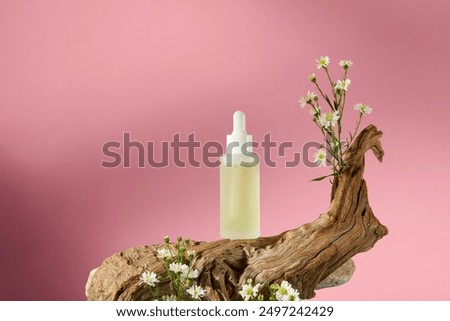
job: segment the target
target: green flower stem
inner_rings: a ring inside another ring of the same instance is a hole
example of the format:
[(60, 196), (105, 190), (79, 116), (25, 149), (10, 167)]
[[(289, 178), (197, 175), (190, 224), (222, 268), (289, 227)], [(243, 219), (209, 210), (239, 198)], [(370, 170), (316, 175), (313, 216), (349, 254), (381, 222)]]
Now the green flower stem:
[[(324, 135), (327, 146), (329, 146), (332, 148), (327, 148), (326, 146), (326, 150), (329, 151), (332, 156), (332, 157), (337, 163), (337, 167), (332, 161), (333, 170), (333, 174), (338, 173), (340, 169), (339, 152), (337, 155), (333, 147), (330, 143), (326, 138), (326, 135)], [(333, 143), (336, 142), (336, 137), (333, 130), (327, 128), (326, 131), (327, 133), (331, 135)]]
[(177, 284), (177, 300), (180, 301), (183, 299), (183, 286), (181, 280), (181, 272), (179, 272), (178, 271), (176, 280)]
[[(325, 146), (321, 145), (325, 148), (325, 150), (331, 154), (332, 158), (332, 159), (337, 160), (337, 158), (333, 148), (329, 148), (329, 146), (331, 146), (330, 142), (326, 139), (327, 135), (326, 135), (324, 130), (322, 126), (320, 126), (316, 121), (316, 124), (320, 129), (324, 137), (326, 144)], [(338, 170), (336, 167), (336, 166), (332, 160), (332, 162), (331, 164), (333, 168), (333, 173), (337, 172)], [(326, 131), (329, 133), (332, 133), (327, 129)]]
[[(339, 133), (338, 137), (337, 138), (334, 134), (334, 130), (332, 133), (333, 135), (333, 141), (336, 142), (338, 147), (336, 152), (335, 154), (335, 158), (337, 162), (338, 166), (338, 170), (334, 173), (340, 173), (343, 167), (343, 158), (340, 140), (340, 129), (338, 129)], [(340, 121), (338, 121), (338, 127), (342, 126), (341, 125)]]
[[(334, 159), (335, 161), (336, 157), (333, 150), (329, 148), (325, 147), (326, 151), (330, 153), (331, 154), (333, 159)], [(337, 172), (338, 172), (338, 168), (337, 170), (335, 163), (333, 161), (331, 164), (333, 168), (333, 174)]]
[[(360, 125), (362, 118), (363, 115), (364, 114), (360, 113), (359, 119), (358, 119), (356, 128), (354, 134), (353, 133), (352, 137), (355, 137)], [(350, 144), (352, 141), (351, 139)]]
[(333, 111), (334, 109), (334, 108), (329, 99), (328, 96), (325, 95), (321, 89), (317, 82), (314, 82), (314, 83), (316, 86), (321, 95), (325, 100), (328, 104)]
[(345, 105), (346, 95), (346, 90), (342, 96), (341, 112), (341, 114), (343, 113)]
[(343, 155), (341, 143), (341, 130), (342, 132), (341, 118), (339, 118), (338, 123), (338, 147), (340, 163), (340, 169), (342, 168), (343, 160)]
[(314, 119), (314, 122), (318, 127), (321, 131), (325, 138), (326, 135), (324, 130), (322, 126)]
[(154, 299), (159, 300), (159, 288), (158, 285), (156, 285), (154, 290), (153, 287), (149, 286), (148, 286), (150, 290), (150, 292), (153, 298), (156, 298)]
[(334, 88), (333, 81), (332, 83), (331, 77), (330, 75), (327, 67), (322, 68), (325, 70), (326, 74), (327, 77), (329, 81), (332, 88)]
[(182, 251), (180, 250), (181, 246), (180, 245), (181, 241), (180, 238), (178, 238), (177, 243), (177, 260), (178, 258), (177, 262), (181, 262), (182, 260), (182, 256), (181, 258), (182, 253), (181, 253)]
[(326, 73), (326, 74), (331, 86), (333, 94), (333, 96), (335, 99), (336, 101), (336, 94), (334, 89), (334, 85), (331, 79), (331, 77), (329, 73), (328, 68), (325, 67), (324, 69)]

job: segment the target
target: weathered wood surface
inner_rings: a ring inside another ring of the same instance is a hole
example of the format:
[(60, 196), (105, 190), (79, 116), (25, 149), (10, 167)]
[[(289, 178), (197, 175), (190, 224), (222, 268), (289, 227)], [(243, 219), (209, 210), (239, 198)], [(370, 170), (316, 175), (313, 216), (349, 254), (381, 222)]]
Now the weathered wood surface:
[[(201, 271), (197, 282), (208, 290), (206, 300), (240, 300), (238, 292), (247, 279), (252, 279), (256, 282), (278, 282), (286, 279), (298, 290), (302, 299), (314, 298), (314, 290), (340, 283), (351, 277), (355, 266), (350, 259), (356, 254), (368, 250), (389, 231), (374, 215), (368, 201), (367, 186), (363, 178), (365, 153), (371, 149), (380, 162), (384, 154), (380, 141), (382, 134), (375, 126), (369, 125), (355, 139), (344, 155), (344, 160), (348, 165), (340, 177), (333, 182), (330, 208), (314, 221), (272, 237), (263, 237), (252, 240), (222, 240), (211, 242), (194, 242), (192, 249), (196, 251), (195, 268)], [(101, 265), (89, 278), (86, 290), (88, 300), (146, 300), (151, 299), (149, 290), (140, 284), (139, 276), (144, 271), (149, 270), (163, 276), (165, 271), (161, 260), (156, 258), (156, 250), (162, 246), (156, 245), (132, 248), (109, 257)], [(168, 293), (170, 284), (162, 282), (159, 289), (160, 294)], [(336, 277), (340, 272), (342, 277)]]

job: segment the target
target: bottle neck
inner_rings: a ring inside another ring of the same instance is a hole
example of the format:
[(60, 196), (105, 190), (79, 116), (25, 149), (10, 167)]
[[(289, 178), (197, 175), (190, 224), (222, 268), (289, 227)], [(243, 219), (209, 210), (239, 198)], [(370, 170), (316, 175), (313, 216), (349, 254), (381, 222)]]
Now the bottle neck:
[(260, 157), (255, 153), (251, 152), (247, 155), (239, 154), (233, 154), (227, 153), (223, 155), (222, 156), (220, 160), (222, 165), (228, 167), (237, 166), (246, 167), (250, 167), (259, 166)]

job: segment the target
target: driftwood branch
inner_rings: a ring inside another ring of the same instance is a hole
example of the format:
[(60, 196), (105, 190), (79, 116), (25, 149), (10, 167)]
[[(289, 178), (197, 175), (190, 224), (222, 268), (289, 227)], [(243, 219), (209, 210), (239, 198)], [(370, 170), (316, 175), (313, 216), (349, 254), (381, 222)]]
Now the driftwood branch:
[[(302, 299), (314, 298), (315, 289), (332, 285), (333, 275), (347, 268), (350, 277), (354, 267), (351, 257), (358, 253), (369, 250), (377, 241), (389, 232), (374, 215), (368, 202), (367, 187), (363, 177), (365, 153), (369, 150), (373, 151), (378, 160), (382, 161), (384, 153), (379, 140), (383, 133), (371, 124), (359, 134), (344, 154), (344, 160), (348, 165), (340, 177), (333, 182), (330, 208), (314, 221), (272, 237), (263, 237), (253, 240), (222, 240), (211, 242), (194, 242), (193, 248), (197, 253), (194, 265), (200, 272), (198, 283), (207, 289), (207, 300), (240, 300), (238, 292), (247, 279), (252, 279), (256, 282), (279, 282), (286, 279), (298, 290)], [(162, 245), (154, 245), (128, 249), (107, 258), (97, 270), (93, 271), (87, 286), (87, 296), (89, 300), (144, 300), (151, 299), (148, 289), (140, 285), (139, 275), (146, 270), (153, 271), (160, 275), (164, 275), (165, 271), (161, 260), (156, 258), (156, 251)], [(169, 294), (169, 283), (163, 282), (160, 286), (160, 294)]]

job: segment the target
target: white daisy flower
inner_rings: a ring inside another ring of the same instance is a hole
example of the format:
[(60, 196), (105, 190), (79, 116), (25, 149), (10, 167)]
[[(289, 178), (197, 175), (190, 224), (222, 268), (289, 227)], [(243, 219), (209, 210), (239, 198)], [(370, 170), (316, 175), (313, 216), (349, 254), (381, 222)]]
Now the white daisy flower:
[(292, 287), (290, 283), (286, 281), (282, 281), (282, 282), (275, 294), (276, 299), (279, 301), (287, 301), (288, 299), (288, 295), (292, 289)]
[(164, 259), (166, 258), (170, 258), (174, 256), (173, 252), (169, 249), (165, 248), (162, 248), (157, 250), (157, 257), (160, 258)]
[(190, 271), (188, 266), (183, 264), (181, 274), (181, 279), (183, 282), (187, 279), (194, 279), (198, 278), (199, 274), (199, 272), (197, 269)]
[(293, 288), (291, 288), (288, 292), (287, 297), (287, 301), (300, 301), (299, 294), (297, 290)]
[(318, 98), (317, 94), (316, 94), (313, 92), (308, 91), (306, 95), (304, 97), (300, 97), (300, 99), (298, 101), (302, 109), (307, 103), (310, 103)]
[(140, 284), (144, 284), (142, 283), (149, 285), (150, 287), (154, 287), (159, 281), (156, 274), (157, 273), (145, 271), (147, 272), (142, 273), (141, 277), (140, 275), (140, 280), (141, 280)]
[(304, 98), (306, 97), (300, 97), (298, 101), (298, 104), (299, 102), (301, 108), (304, 108), (307, 103), (306, 99)]
[(341, 60), (338, 64), (346, 70), (353, 66), (353, 62), (350, 60)]
[(372, 108), (367, 105), (361, 104), (363, 103), (359, 103), (354, 105), (354, 109), (360, 112), (362, 114), (360, 115), (370, 114), (372, 112)]
[(251, 283), (248, 283), (243, 286), (241, 291), (239, 291), (239, 293), (245, 301), (247, 301), (252, 298), (256, 298), (258, 295), (258, 293), (260, 285), (259, 283), (253, 286)]
[(313, 73), (309, 75), (308, 78), (311, 82), (315, 82), (316, 80), (316, 75), (317, 74)]
[(182, 275), (187, 275), (189, 271), (189, 266), (185, 264), (182, 264), (180, 270), (181, 268)]
[(340, 117), (339, 114), (338, 110), (334, 112), (330, 111), (331, 112), (326, 112), (319, 115), (318, 119), (321, 126), (326, 128), (330, 128), (335, 126)]
[(199, 274), (199, 272), (196, 268), (195, 270), (190, 271), (187, 276), (190, 279), (194, 279), (198, 278)]
[(192, 258), (196, 256), (196, 251), (194, 250), (188, 250), (187, 252), (187, 256), (189, 257), (193, 257)]
[(169, 270), (175, 273), (183, 273), (183, 271), (185, 271), (189, 269), (187, 265), (186, 264), (178, 263), (173, 262), (175, 263), (170, 263), (169, 268)]
[(321, 148), (313, 155), (314, 159), (314, 161), (319, 167), (322, 166), (326, 167), (326, 160), (327, 162), (326, 155), (327, 157), (325, 148)]
[(308, 91), (307, 95), (306, 96), (310, 101), (317, 100), (318, 96), (313, 92)]
[(329, 57), (327, 56), (321, 56), (320, 58), (316, 59), (316, 63), (317, 69), (325, 68), (329, 65), (330, 61)]
[(187, 289), (187, 291), (191, 297), (195, 300), (199, 300), (206, 295), (206, 291), (201, 286), (193, 285), (191, 287)]
[(350, 79), (346, 79), (344, 80), (338, 80), (334, 87), (336, 91), (337, 90), (340, 90), (347, 91), (348, 86), (350, 85), (351, 81)]

